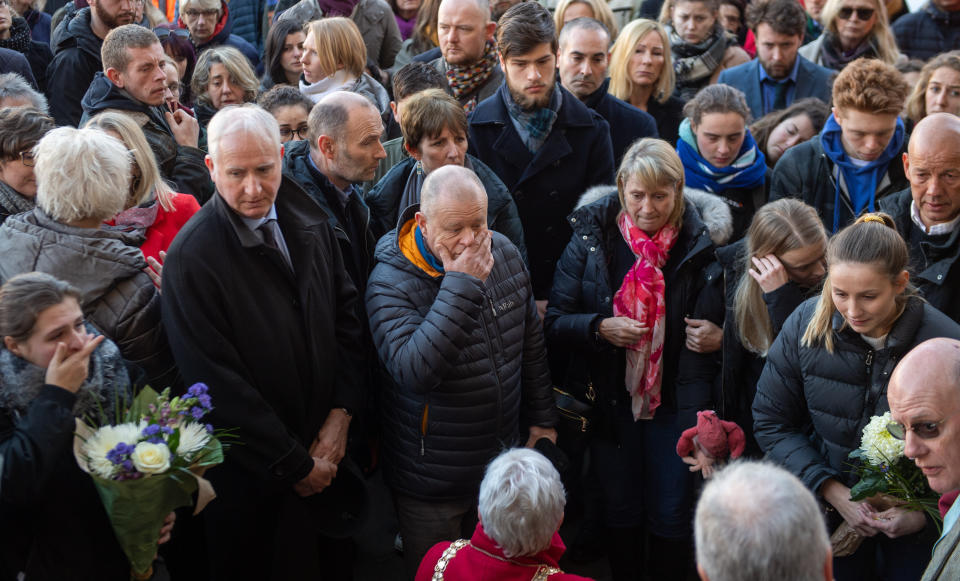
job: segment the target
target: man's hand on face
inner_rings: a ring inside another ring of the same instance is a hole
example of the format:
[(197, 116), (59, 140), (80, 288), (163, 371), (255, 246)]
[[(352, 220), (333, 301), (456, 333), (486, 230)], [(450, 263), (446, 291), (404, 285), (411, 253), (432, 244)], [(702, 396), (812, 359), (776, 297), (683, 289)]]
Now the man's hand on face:
[(197, 120), (182, 110), (178, 110), (173, 113), (165, 112), (165, 116), (173, 134), (175, 141), (181, 146), (198, 147), (200, 128)]
[(473, 242), (469, 245), (454, 259), (446, 248), (437, 244), (437, 252), (446, 272), (461, 272), (473, 276), (482, 282), (486, 280), (492, 269), (494, 261), (491, 251), (492, 234), (489, 230), (485, 229), (474, 238)]

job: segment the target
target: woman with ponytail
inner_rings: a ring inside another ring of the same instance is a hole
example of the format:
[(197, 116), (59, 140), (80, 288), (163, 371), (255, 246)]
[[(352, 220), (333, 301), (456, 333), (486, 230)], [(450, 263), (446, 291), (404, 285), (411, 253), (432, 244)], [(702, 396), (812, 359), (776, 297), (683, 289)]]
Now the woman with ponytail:
[[(907, 246), (886, 213), (866, 214), (831, 238), (827, 251), (828, 274), (819, 297), (806, 300), (787, 320), (768, 353), (753, 405), (755, 438), (768, 457), (795, 473), (826, 504), (831, 531), (844, 520), (866, 540), (849, 556), (833, 557), (836, 581), (883, 578), (891, 580), (919, 579), (925, 569), (936, 534), (922, 513), (894, 507), (881, 512), (866, 502), (850, 501), (850, 488), (858, 479), (850, 467), (848, 454), (860, 445), (862, 430), (872, 417), (889, 411), (886, 395), (889, 376), (899, 359), (919, 343), (934, 337), (960, 338), (960, 326), (916, 296), (909, 282)], [(882, 561), (884, 571), (874, 569)]]

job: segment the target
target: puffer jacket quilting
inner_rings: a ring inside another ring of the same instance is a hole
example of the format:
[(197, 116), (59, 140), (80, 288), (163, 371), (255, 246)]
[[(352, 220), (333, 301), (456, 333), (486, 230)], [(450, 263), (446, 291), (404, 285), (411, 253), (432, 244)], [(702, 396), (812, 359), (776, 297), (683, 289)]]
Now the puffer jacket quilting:
[[(550, 426), (556, 422), (541, 327), (532, 295), (529, 275), (517, 249), (502, 235), (493, 231), (492, 251), (495, 263), (485, 283), (467, 274), (452, 272), (434, 279), (415, 266), (399, 250), (396, 229), (379, 240), (375, 256), (377, 261), (368, 283), (366, 300), (374, 342), (393, 383), (383, 396), (385, 477), (393, 489), (410, 496), (434, 500), (467, 498), (476, 494), (485, 466), (501, 449), (518, 444), (520, 425)], [(401, 217), (400, 224), (406, 224), (418, 207), (412, 205)]]
[(899, 360), (913, 347), (929, 338), (944, 337), (960, 339), (960, 326), (939, 311), (917, 298), (911, 298), (890, 331), (884, 349), (874, 350), (855, 331), (843, 326), (843, 318), (835, 311), (833, 319), (834, 353), (830, 354), (821, 345), (805, 347), (799, 342), (815, 311), (819, 297), (813, 297), (800, 305), (788, 318), (770, 350), (758, 384), (753, 407), (755, 437), (768, 458), (782, 465), (800, 478), (810, 490), (817, 492), (827, 479), (834, 478), (849, 486), (857, 481), (849, 466), (848, 454), (859, 445), (863, 428), (871, 417), (889, 411), (886, 394), (890, 375)]

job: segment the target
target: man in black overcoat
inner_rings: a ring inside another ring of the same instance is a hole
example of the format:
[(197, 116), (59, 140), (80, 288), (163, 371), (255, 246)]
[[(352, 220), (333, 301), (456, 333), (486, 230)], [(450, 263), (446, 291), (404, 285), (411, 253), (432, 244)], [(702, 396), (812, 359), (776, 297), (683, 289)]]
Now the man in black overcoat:
[(316, 509), (335, 478), (345, 478), (344, 459), (348, 429), (353, 412), (361, 407), (363, 395), (359, 380), (360, 324), (356, 314), (357, 293), (346, 270), (329, 218), (300, 187), (282, 176), (282, 150), (276, 121), (262, 109), (244, 105), (219, 112), (208, 125), (209, 154), (205, 160), (218, 193), (182, 229), (170, 249), (163, 272), (163, 317), (180, 371), (188, 382), (206, 382), (215, 407), (209, 418), (215, 428), (233, 428), (239, 441), (227, 451), (225, 462), (208, 473), (219, 497), (203, 512), (212, 578), (217, 579), (327, 579), (342, 555), (333, 555), (319, 530), (329, 524)]

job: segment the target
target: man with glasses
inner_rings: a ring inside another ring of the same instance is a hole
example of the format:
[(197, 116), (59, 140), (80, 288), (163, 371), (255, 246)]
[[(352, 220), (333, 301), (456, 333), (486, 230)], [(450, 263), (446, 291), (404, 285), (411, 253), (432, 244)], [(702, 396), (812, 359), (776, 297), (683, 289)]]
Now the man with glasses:
[(256, 69), (259, 63), (259, 54), (255, 47), (239, 36), (232, 34), (232, 24), (227, 3), (222, 0), (186, 0), (181, 3), (180, 10), (180, 15), (177, 25), (188, 30), (198, 56), (206, 49), (222, 45), (231, 46), (238, 49), (250, 62), (252, 68)]
[[(944, 494), (960, 489), (960, 342), (952, 339), (940, 338), (926, 341), (917, 346), (904, 357), (894, 370), (889, 384), (887, 397), (894, 422), (887, 427), (890, 434), (905, 441), (905, 455), (916, 463), (926, 477), (931, 488), (939, 493)], [(942, 535), (935, 545), (932, 558), (922, 578), (925, 581), (960, 579), (960, 526), (956, 525), (960, 517), (960, 503), (954, 502), (944, 518)], [(892, 531), (884, 530), (889, 522), (877, 521), (876, 528), (890, 535)]]
[(116, 110), (130, 116), (141, 126), (156, 159), (163, 178), (173, 183), (177, 191), (193, 195), (202, 204), (213, 194), (213, 185), (204, 164), (204, 153), (198, 148), (199, 126), (197, 120), (182, 110), (168, 111), (165, 103), (167, 78), (164, 68), (166, 56), (157, 37), (151, 30), (135, 24), (119, 26), (108, 34), (102, 45), (103, 71), (97, 73), (82, 100), (83, 114), (82, 123), (104, 110)]
[(54, 58), (47, 70), (47, 86), (46, 93), (49, 99), (51, 113), (58, 125), (78, 125), (82, 115), (81, 101), (96, 73), (102, 69), (101, 48), (103, 40), (111, 30), (120, 26), (134, 23), (138, 6), (144, 0), (89, 0), (89, 7), (77, 11), (72, 18), (63, 22), (54, 35)]

